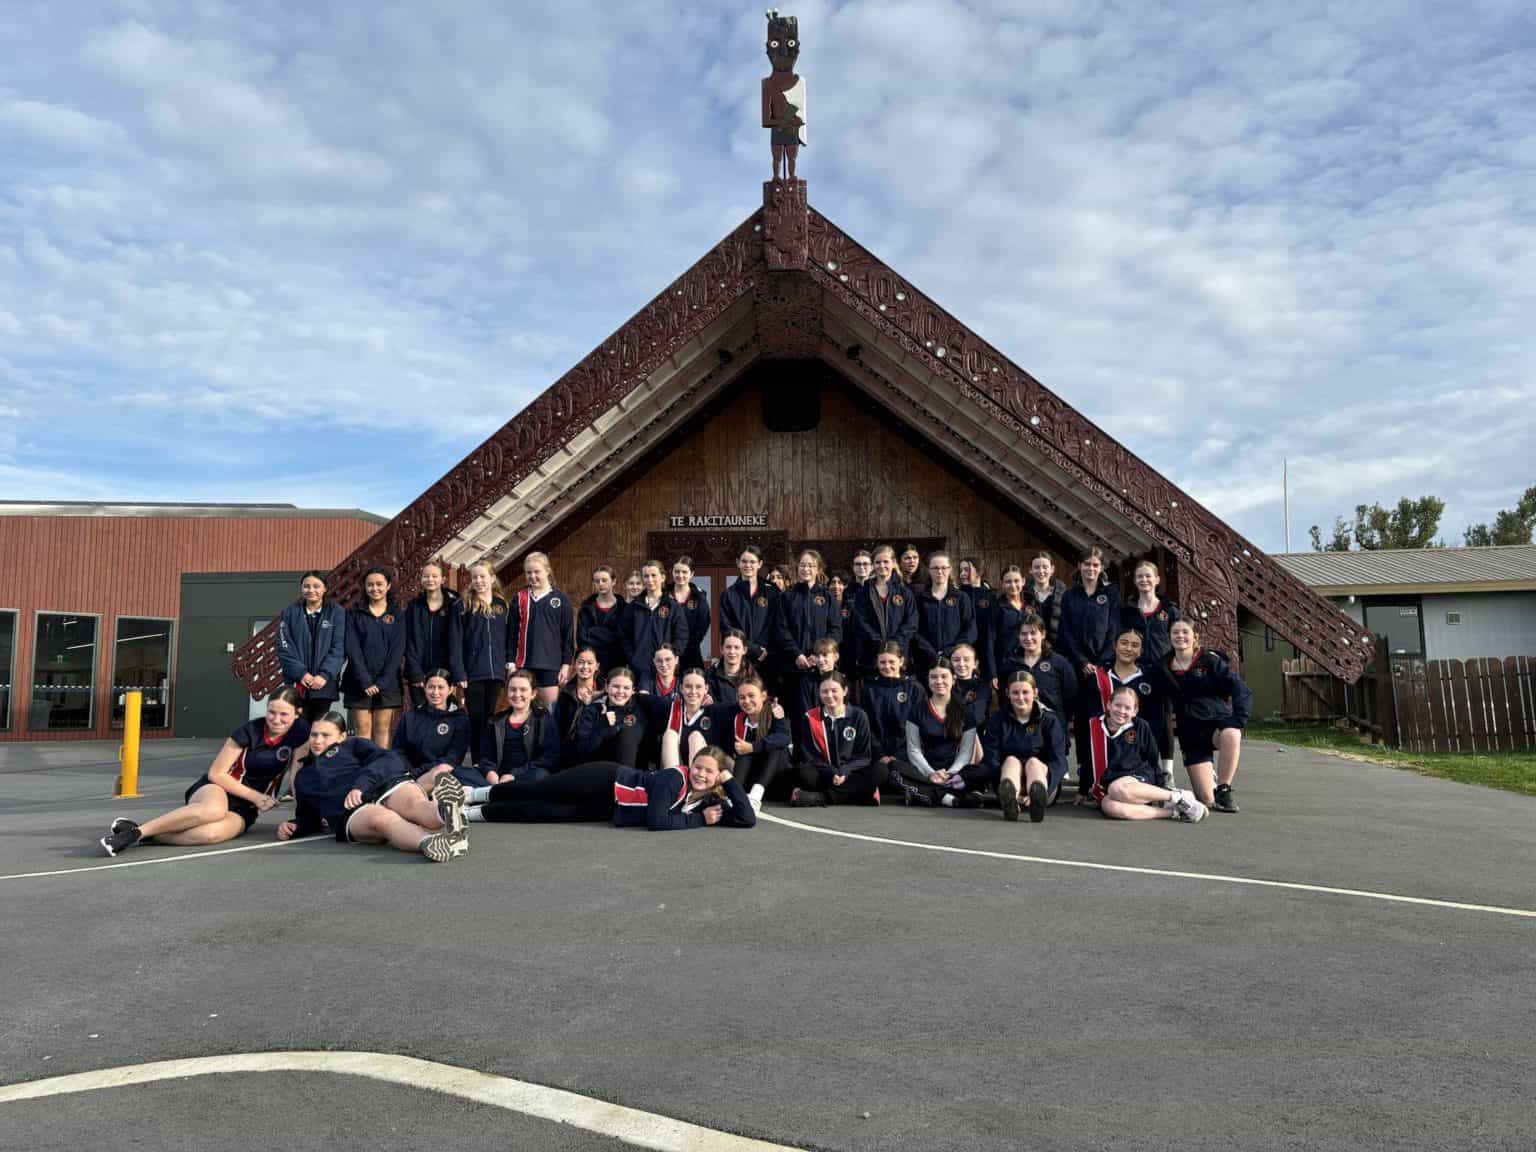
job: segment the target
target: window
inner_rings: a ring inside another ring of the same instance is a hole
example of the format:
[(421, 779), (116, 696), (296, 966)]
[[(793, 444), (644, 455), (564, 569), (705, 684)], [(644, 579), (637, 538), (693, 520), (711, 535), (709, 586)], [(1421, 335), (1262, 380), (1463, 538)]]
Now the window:
[(111, 700), (111, 722), (113, 727), (122, 727), (125, 717), (127, 691), (138, 690), (143, 692), (141, 722), (142, 729), (163, 729), (169, 726), (170, 706), (170, 659), (174, 621), (169, 619), (119, 617), (117, 621)]
[(12, 726), (12, 686), (14, 678), (15, 633), (17, 625), (17, 613), (13, 611), (0, 611), (0, 731), (8, 731)]
[(1364, 621), (1366, 629), (1378, 636), (1386, 637), (1389, 653), (1420, 657), (1424, 655), (1419, 606), (1395, 601), (1384, 602), (1367, 602), (1364, 609)]
[(94, 697), (98, 626), (97, 617), (82, 614), (38, 612), (36, 616), (32, 694), (29, 712), (29, 728), (34, 731), (91, 730), (94, 722)]

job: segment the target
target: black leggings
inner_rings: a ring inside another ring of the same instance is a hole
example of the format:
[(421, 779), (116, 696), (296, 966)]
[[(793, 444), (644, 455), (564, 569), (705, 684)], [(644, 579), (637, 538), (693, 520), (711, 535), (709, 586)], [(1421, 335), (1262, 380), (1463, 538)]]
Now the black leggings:
[(480, 809), (486, 821), (540, 823), (612, 820), (614, 810), (614, 787), (620, 765), (610, 762), (591, 762), (574, 766), (562, 772), (535, 780), (517, 780), (492, 786), (489, 801)]
[(495, 735), (489, 718), (495, 712), (502, 688), (502, 683), (496, 679), (471, 680), (464, 691), (465, 706), (470, 722), (470, 755), (472, 763), (478, 764), (485, 760), (494, 759), (496, 750)]
[(609, 761), (616, 762), (632, 768), (642, 768), (648, 733), (645, 728), (638, 724), (621, 726), (617, 733), (602, 741), (595, 750), (597, 755)]
[(821, 773), (814, 764), (800, 764), (795, 774), (800, 788), (814, 792), (823, 792), (830, 804), (872, 803), (879, 786), (878, 767), (874, 766), (848, 774), (841, 785), (832, 784), (829, 779), (824, 781)]
[(331, 710), (340, 708), (339, 702), (335, 699), (315, 700), (305, 697), (301, 707), (301, 713), (304, 720), (311, 724), (321, 719)]
[(761, 785), (765, 794), (770, 792), (775, 780), (788, 765), (787, 749), (765, 747), (737, 759), (733, 774), (740, 782), (744, 790), (749, 790), (755, 785)]

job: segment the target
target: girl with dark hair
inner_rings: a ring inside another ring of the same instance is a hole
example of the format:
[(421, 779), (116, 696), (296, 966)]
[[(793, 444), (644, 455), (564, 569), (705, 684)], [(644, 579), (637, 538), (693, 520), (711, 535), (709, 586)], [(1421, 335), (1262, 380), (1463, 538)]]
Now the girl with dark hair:
[(983, 664), (992, 689), (1001, 701), (1000, 689), (1004, 675), (1003, 667), (1017, 641), (1020, 624), (1030, 610), (1024, 599), (1025, 576), (1017, 565), (1008, 565), (1000, 575), (1000, 591), (992, 603), (990, 623), (987, 630), (978, 634), (987, 651)]
[(582, 709), (603, 696), (603, 687), (598, 678), (600, 671), (598, 654), (594, 648), (584, 646), (577, 649), (571, 665), (571, 676), (561, 688), (554, 711), (557, 716), (566, 763), (575, 763), (577, 725)]
[(977, 757), (977, 732), (962, 701), (954, 694), (955, 678), (951, 663), (941, 656), (927, 675), (927, 698), (911, 702), (905, 723), (905, 757), (893, 765), (897, 778), (890, 782), (902, 789), (908, 804), (975, 807), (979, 780), (969, 770)]
[(733, 704), (715, 704), (711, 710), (716, 719), (718, 738), (729, 742), (736, 757), (736, 767), (752, 808), (757, 812), (773, 783), (787, 767), (791, 735), (782, 707), (768, 697), (765, 685), (755, 674), (748, 673), (737, 685), (737, 701)]
[(640, 766), (652, 729), (650, 712), (635, 694), (635, 673), (625, 665), (610, 670), (605, 680), (604, 695), (585, 706), (577, 718), (575, 754), (571, 758), (578, 764), (596, 761), (615, 762), (633, 768)]
[(493, 747), (488, 747), (478, 766), (489, 785), (517, 778), (538, 779), (559, 771), (562, 765), (560, 723), (537, 693), (535, 673), (528, 669), (517, 669), (508, 677), (506, 689), (508, 707), (493, 717), (493, 728), (499, 752), (492, 758)]
[(1042, 702), (1058, 715), (1063, 724), (1069, 725), (1076, 709), (1079, 679), (1075, 671), (1063, 661), (1050, 652), (1046, 638), (1046, 625), (1038, 615), (1030, 614), (1021, 619), (1016, 644), (1005, 660), (1001, 669), (1005, 680), (1014, 672), (1026, 671), (1031, 674)]
[(1067, 769), (1066, 720), (1045, 705), (1038, 694), (1036, 681), (1028, 671), (1009, 672), (1004, 684), (1005, 706), (990, 718), (981, 738), (984, 755), (982, 765), (987, 778), (995, 783), (1004, 820), (1017, 821), (1021, 806), (1027, 810), (1032, 823), (1043, 821), (1047, 807), (1055, 803)]
[(1054, 561), (1050, 553), (1041, 550), (1032, 557), (1029, 567), (1030, 579), (1023, 592), (1024, 599), (1030, 610), (1042, 620), (1047, 645), (1054, 648), (1058, 641), (1061, 607), (1068, 587), (1056, 578)]
[(510, 665), (507, 652), (507, 618), (509, 610), (492, 563), (483, 558), (469, 565), (469, 589), (459, 602), (460, 646), (450, 666), (463, 698), (471, 727), (470, 759), (476, 766), (494, 751), (494, 737), (491, 727), (491, 717), (496, 710)]
[(790, 806), (804, 807), (851, 803), (880, 804), (879, 782), (872, 764), (872, 743), (869, 723), (862, 710), (846, 703), (847, 681), (841, 672), (833, 672), (820, 683), (820, 706), (806, 715), (807, 745), (801, 752), (803, 759), (796, 771), (800, 784), (790, 794)]
[(780, 597), (775, 622), (774, 656), (785, 698), (798, 701), (808, 697), (814, 702), (818, 677), (816, 667), (816, 643), (828, 637), (836, 644), (841, 638), (841, 616), (824, 582), (825, 569), (820, 553), (805, 549), (797, 559), (797, 583)]
[(916, 593), (918, 625), (911, 648), (914, 670), (923, 676), (939, 657), (949, 657), (955, 645), (961, 643), (974, 644), (976, 640), (976, 627), (971, 599), (950, 584), (951, 561), (947, 553), (938, 550), (928, 557), (929, 584)]
[(660, 728), (659, 766), (664, 769), (691, 762), (695, 753), (717, 738), (714, 722), (707, 704), (708, 690), (704, 673), (695, 666), (680, 675), (677, 696), (669, 700), (650, 699), (646, 702)]
[(347, 612), (346, 643), (347, 664), (342, 679), (343, 697), (352, 729), (363, 739), (369, 739), (383, 748), (389, 748), (395, 718), (403, 703), (400, 678), (407, 637), (404, 618), (390, 597), (391, 573), (381, 567), (368, 568), (363, 577), (364, 601)]
[(1084, 551), (1079, 563), (1077, 580), (1062, 599), (1060, 626), (1054, 649), (1082, 676), (1090, 676), (1095, 668), (1106, 663), (1113, 657), (1113, 644), (1121, 613), (1121, 599), (1118, 588), (1106, 577), (1102, 552), (1096, 547)]
[(285, 683), (297, 691), (302, 701), (301, 710), (304, 718), (310, 722), (327, 712), (340, 695), (339, 681), (346, 654), (346, 614), (344, 609), (327, 598), (327, 580), (323, 573), (313, 570), (303, 574), (300, 585), (300, 599), (283, 609), (279, 619), (278, 656)]
[(508, 659), (514, 668), (529, 670), (532, 675), (537, 694), (546, 707), (552, 707), (558, 698), (559, 686), (568, 677), (575, 646), (574, 618), (570, 598), (553, 584), (552, 568), (548, 555), (535, 551), (524, 558), (525, 587), (512, 598), (509, 616)]
[(445, 566), (443, 561), (435, 559), (424, 564), (420, 573), (421, 592), (405, 608), (405, 675), (413, 708), (425, 707), (424, 683), (429, 670), (450, 668), (454, 653), (461, 649), (460, 624), (457, 594), (444, 586)]
[(735, 704), (739, 684), (743, 678), (756, 674), (746, 659), (747, 643), (745, 635), (738, 629), (731, 628), (722, 633), (720, 657), (711, 663), (706, 671), (709, 699), (716, 704)]
[(772, 566), (768, 576), (769, 581), (781, 594), (788, 590), (792, 582), (788, 566), (783, 564), (777, 564)]
[(978, 731), (983, 727), (992, 711), (992, 693), (990, 687), (981, 674), (976, 649), (970, 644), (963, 643), (955, 646), (951, 651), (950, 662), (955, 678), (954, 693), (966, 709), (968, 720)]
[[(1170, 819), (1183, 822), (1198, 822), (1206, 818), (1208, 806), (1188, 791), (1164, 787), (1156, 783), (1159, 768), (1156, 745), (1151, 728), (1137, 715), (1138, 693), (1128, 687), (1116, 688), (1104, 716), (1091, 718), (1089, 726), (1092, 751), (1092, 795), (1106, 817), (1131, 820)], [(1080, 795), (1078, 803), (1088, 802)]]
[(747, 545), (740, 552), (737, 562), (740, 577), (726, 589), (720, 600), (720, 622), (723, 633), (729, 630), (738, 630), (744, 637), (747, 658), (760, 668), (765, 666), (773, 640), (772, 626), (780, 591), (773, 583), (760, 579), (762, 552), (756, 545)]
[(682, 556), (675, 560), (671, 570), (671, 583), (669, 594), (686, 618), (689, 638), (686, 647), (680, 654), (684, 668), (703, 668), (705, 661), (702, 650), (704, 643), (710, 638), (712, 626), (712, 609), (707, 595), (693, 580), (693, 564), (690, 557)]
[(995, 590), (986, 582), (984, 565), (978, 557), (971, 556), (960, 559), (956, 575), (956, 587), (971, 600), (976, 630), (974, 642), (979, 674), (989, 685), (994, 673), (991, 663), (990, 635), (993, 624), (992, 618), (997, 596)]
[(344, 715), (334, 711), (312, 724), (307, 749), (295, 778), (296, 818), (277, 827), (278, 840), (315, 835), (329, 828), (340, 843), (387, 844), (402, 851), (422, 854), (433, 862), (443, 863), (468, 851), (467, 824), (463, 809), (464, 788), (452, 774), (438, 775), (431, 799), (423, 793), (401, 757), (366, 740), (348, 736)]
[(924, 586), (928, 581), (923, 569), (921, 553), (915, 544), (907, 543), (902, 546), (897, 557), (899, 579), (909, 588), (915, 590)]
[[(830, 672), (839, 671), (840, 648), (837, 640), (830, 637), (824, 637), (815, 642), (812, 651), (812, 667), (799, 678), (799, 696), (796, 702), (797, 715), (802, 717), (817, 706), (819, 699), (819, 684)], [(804, 740), (805, 734), (802, 728), (796, 732), (797, 739)]]
[(206, 846), (238, 838), (254, 824), (259, 814), (276, 806), (276, 791), (296, 751), (303, 748), (311, 727), (300, 715), (301, 697), (293, 687), (286, 687), (268, 697), (265, 718), (246, 722), (230, 734), (206, 771), (184, 794), (183, 806), (139, 824), (122, 816), (112, 821), (108, 834), (98, 841), (108, 856), (115, 856), (130, 847), (155, 837), (162, 844), (181, 846)]
[(617, 763), (595, 762), (581, 764), (553, 777), (535, 781), (523, 780), (470, 790), (469, 821), (542, 823), (610, 820), (619, 827), (645, 827), (652, 830), (677, 830), (718, 825), (748, 828), (756, 824), (756, 813), (731, 772), (732, 760), (718, 747), (708, 746), (687, 767), (646, 772)]
[(854, 670), (854, 656), (857, 645), (852, 616), (855, 596), (858, 589), (849, 574), (840, 570), (834, 570), (828, 580), (828, 589), (838, 608), (840, 620), (839, 665), (849, 677), (851, 686), (857, 696), (858, 678)]
[(885, 641), (875, 657), (876, 675), (863, 681), (861, 707), (865, 712), (871, 727), (873, 765), (878, 779), (888, 779), (892, 769), (906, 758), (906, 723), (909, 712), (925, 695), (916, 680), (906, 675), (900, 645), (894, 641)]
[(578, 614), (576, 632), (576, 644), (592, 648), (597, 654), (600, 671), (605, 672), (623, 662), (623, 651), (620, 634), (623, 602), (615, 593), (615, 572), (608, 565), (600, 565), (593, 569), (591, 576), (592, 593), (582, 602)]
[(636, 690), (642, 695), (670, 699), (677, 695), (680, 687), (679, 660), (676, 649), (669, 643), (663, 643), (654, 650), (650, 667), (641, 671)]
[[(627, 574), (623, 586), (623, 600), (626, 605), (633, 602), (645, 593), (645, 582), (641, 569), (634, 569)], [(621, 651), (623, 646), (622, 642), (623, 636), (621, 619), (620, 626)]]
[(1157, 565), (1150, 560), (1142, 559), (1133, 568), (1133, 581), (1137, 594), (1136, 599), (1123, 605), (1122, 624), (1136, 630), (1141, 636), (1143, 657), (1149, 662), (1162, 662), (1172, 649), (1169, 631), (1172, 625), (1182, 618), (1179, 608), (1171, 602), (1160, 598), (1158, 591), (1160, 575)]
[(1243, 730), (1251, 714), (1252, 696), (1246, 684), (1220, 653), (1199, 648), (1199, 630), (1193, 619), (1183, 618), (1170, 627), (1171, 652), (1165, 660), (1148, 668), (1160, 680), (1174, 711), (1176, 733), (1192, 788), (1199, 800), (1216, 812), (1235, 813), (1239, 810), (1232, 787), (1241, 757)]
[(436, 777), (446, 772), (454, 773), (462, 782), (479, 778), (478, 769), (466, 769), (463, 762), (469, 746), (470, 726), (466, 713), (454, 707), (451, 697), (451, 673), (439, 667), (428, 673), (423, 680), (423, 704), (402, 713), (389, 746), (411, 765), (424, 792), (431, 792)]
[(896, 552), (888, 545), (880, 545), (874, 551), (872, 558), (873, 576), (856, 592), (853, 613), (856, 641), (854, 668), (867, 679), (874, 671), (878, 654), (886, 643), (896, 643), (901, 660), (907, 660), (911, 642), (917, 628), (916, 602), (912, 591), (896, 577)]
[[(1096, 669), (1093, 676), (1088, 678), (1086, 692), (1079, 697), (1081, 707), (1090, 716), (1106, 716), (1113, 693), (1122, 687), (1128, 687), (1138, 694), (1138, 717), (1151, 728), (1155, 738), (1161, 730), (1164, 735), (1158, 742), (1158, 752), (1163, 767), (1154, 781), (1164, 787), (1172, 787), (1172, 766), (1166, 742), (1168, 727), (1163, 689), (1154, 675), (1147, 673), (1142, 647), (1142, 635), (1133, 627), (1123, 624), (1115, 640), (1115, 656), (1108, 667)], [(1088, 768), (1088, 748), (1079, 748), (1080, 769)]]
[(667, 645), (678, 655), (686, 651), (690, 635), (686, 614), (668, 594), (663, 585), (663, 568), (659, 561), (647, 560), (640, 569), (643, 583), (642, 594), (626, 606), (622, 629), (622, 638), (626, 663), (643, 674), (651, 668), (653, 656), (660, 646)]

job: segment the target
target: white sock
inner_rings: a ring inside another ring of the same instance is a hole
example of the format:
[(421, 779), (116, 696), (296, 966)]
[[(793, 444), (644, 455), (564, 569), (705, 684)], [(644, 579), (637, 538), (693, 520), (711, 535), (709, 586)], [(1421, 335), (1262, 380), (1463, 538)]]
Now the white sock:
[(482, 807), (466, 807), (465, 814), (467, 822), (486, 822)]
[(1173, 760), (1171, 759), (1163, 759), (1161, 762), (1162, 769), (1165, 774), (1171, 776), (1173, 772)]
[(752, 786), (748, 791), (749, 798), (760, 802), (763, 798), (765, 794), (765, 788), (759, 783)]
[(488, 786), (483, 787), (474, 787), (466, 790), (466, 803), (471, 804), (483, 804), (490, 801), (491, 788)]
[(946, 792), (941, 798), (940, 805), (947, 807), (953, 807), (955, 803), (954, 793)]

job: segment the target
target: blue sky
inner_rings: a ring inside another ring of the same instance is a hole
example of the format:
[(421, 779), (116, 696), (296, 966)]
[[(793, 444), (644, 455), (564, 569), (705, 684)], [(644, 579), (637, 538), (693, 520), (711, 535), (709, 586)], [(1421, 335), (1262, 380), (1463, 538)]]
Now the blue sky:
[[(11, 1), (0, 5), (0, 498), (278, 500), (395, 512), (571, 365), (758, 205), (769, 149), (756, 117), (764, 25), (761, 5), (441, 2), (224, 3), (219, 0)], [(1273, 4), (860, 0), (799, 4), (812, 145), (801, 156), (813, 204), (1004, 351), (1264, 547), (1281, 546), (1280, 460), (1291, 458), (1293, 543), (1354, 504), (1434, 491), (1448, 502), (1443, 532), (1453, 542), (1536, 480), (1536, 25), (1520, 3)]]

